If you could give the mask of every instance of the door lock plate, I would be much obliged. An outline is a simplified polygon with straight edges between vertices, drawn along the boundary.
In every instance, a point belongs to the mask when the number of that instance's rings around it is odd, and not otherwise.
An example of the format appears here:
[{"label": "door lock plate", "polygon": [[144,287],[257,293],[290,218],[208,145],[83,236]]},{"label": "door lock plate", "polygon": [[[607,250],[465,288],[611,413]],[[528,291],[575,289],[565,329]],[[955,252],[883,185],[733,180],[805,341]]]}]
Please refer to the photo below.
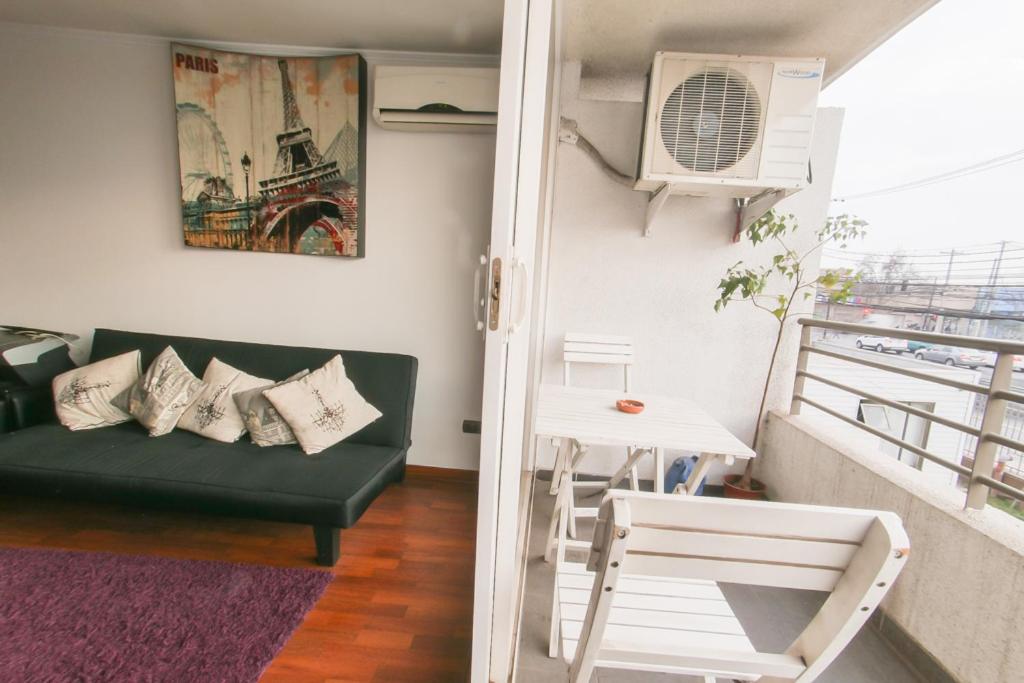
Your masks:
[{"label": "door lock plate", "polygon": [[500,313],[501,287],[501,258],[497,257],[493,259],[491,269],[491,283],[488,308],[488,326],[491,331],[496,331],[499,325]]}]

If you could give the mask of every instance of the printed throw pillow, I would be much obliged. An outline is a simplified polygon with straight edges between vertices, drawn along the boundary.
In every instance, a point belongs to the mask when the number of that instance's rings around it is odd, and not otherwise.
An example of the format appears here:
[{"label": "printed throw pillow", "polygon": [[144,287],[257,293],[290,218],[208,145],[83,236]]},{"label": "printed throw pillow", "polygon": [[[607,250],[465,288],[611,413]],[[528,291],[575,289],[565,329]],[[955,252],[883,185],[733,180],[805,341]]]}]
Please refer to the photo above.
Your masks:
[{"label": "printed throw pillow", "polygon": [[106,359],[60,374],[53,379],[52,385],[57,416],[61,424],[73,430],[91,429],[123,423],[131,419],[131,415],[117,405],[115,399],[138,381],[141,371],[141,353],[137,350]]},{"label": "printed throw pillow", "polygon": [[347,378],[341,356],[337,355],[319,369],[300,379],[263,391],[264,395],[287,422],[304,452],[308,454],[315,454],[341,441],[379,418],[382,414],[359,394],[351,380]]},{"label": "printed throw pillow", "polygon": [[308,368],[279,383],[272,383],[235,393],[233,399],[253,443],[262,447],[295,444],[296,440],[294,434],[284,419],[263,394],[264,390],[280,386],[303,377],[309,374]]},{"label": "printed throw pillow", "polygon": [[203,383],[186,367],[172,347],[168,347],[156,357],[146,372],[131,389],[128,396],[129,411],[143,426],[149,430],[150,436],[160,436],[171,432],[182,414],[203,387]]},{"label": "printed throw pillow", "polygon": [[243,420],[232,398],[237,391],[271,386],[271,380],[256,377],[243,372],[213,357],[208,365],[203,376],[203,387],[178,420],[177,427],[221,442],[232,443],[242,436],[246,430]]}]

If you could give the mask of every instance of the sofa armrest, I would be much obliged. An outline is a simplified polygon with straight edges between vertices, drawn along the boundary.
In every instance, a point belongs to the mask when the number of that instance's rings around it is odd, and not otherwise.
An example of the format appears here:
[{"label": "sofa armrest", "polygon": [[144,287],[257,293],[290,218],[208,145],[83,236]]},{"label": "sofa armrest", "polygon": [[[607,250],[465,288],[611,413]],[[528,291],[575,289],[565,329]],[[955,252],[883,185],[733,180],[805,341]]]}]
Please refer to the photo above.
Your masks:
[{"label": "sofa armrest", "polygon": [[22,429],[36,425],[54,422],[56,417],[52,392],[49,386],[39,387],[17,387],[6,390],[6,398],[8,418],[8,428],[14,430]]}]

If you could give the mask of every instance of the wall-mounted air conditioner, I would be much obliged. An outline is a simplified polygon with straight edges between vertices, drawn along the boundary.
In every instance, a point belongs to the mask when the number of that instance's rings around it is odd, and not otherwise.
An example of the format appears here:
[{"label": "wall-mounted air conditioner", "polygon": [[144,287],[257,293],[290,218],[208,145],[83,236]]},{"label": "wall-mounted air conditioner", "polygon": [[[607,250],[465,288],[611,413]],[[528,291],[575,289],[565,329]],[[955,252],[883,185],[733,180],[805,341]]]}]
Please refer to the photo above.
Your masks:
[{"label": "wall-mounted air conditioner", "polygon": [[648,86],[643,140],[636,189],[664,194],[678,194],[747,198],[768,193],[785,196],[805,187],[809,181],[808,164],[818,98],[825,60],[658,52],[655,57]]},{"label": "wall-mounted air conditioner", "polygon": [[409,66],[377,66],[375,70],[373,116],[382,127],[411,131],[492,130],[497,121],[499,72],[497,68]]}]

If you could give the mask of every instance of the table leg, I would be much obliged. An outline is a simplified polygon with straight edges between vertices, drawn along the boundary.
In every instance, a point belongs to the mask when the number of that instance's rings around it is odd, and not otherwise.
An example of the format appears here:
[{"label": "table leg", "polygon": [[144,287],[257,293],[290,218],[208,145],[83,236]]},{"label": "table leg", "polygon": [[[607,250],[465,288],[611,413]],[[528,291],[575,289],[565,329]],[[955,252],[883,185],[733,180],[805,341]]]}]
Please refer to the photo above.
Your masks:
[{"label": "table leg", "polygon": [[695,495],[697,489],[706,476],[711,464],[715,459],[716,455],[705,453],[701,453],[690,475],[685,483],[685,493],[688,495]]},{"label": "table leg", "polygon": [[654,448],[655,458],[655,468],[654,489],[656,493],[664,493],[665,478],[664,459],[664,449],[660,448]]},{"label": "table leg", "polygon": [[568,491],[564,500],[564,504],[568,511],[566,534],[568,538],[575,539],[577,536],[576,523],[575,487],[573,485],[573,474],[570,470],[567,474],[568,483],[567,485]]},{"label": "table leg", "polygon": [[635,448],[627,459],[625,464],[617,471],[609,481],[608,488],[612,489],[616,487],[635,465],[640,458],[651,452],[651,449],[645,448]]},{"label": "table leg", "polygon": [[569,457],[566,452],[568,448],[569,439],[561,438],[558,441],[555,461],[553,466],[551,484],[549,490],[549,495],[556,495],[558,492],[559,482],[561,470],[565,467],[566,461]]},{"label": "table leg", "polygon": [[573,495],[571,480],[565,471],[559,474],[558,487],[558,492],[555,499],[545,547],[544,558],[545,562],[550,563],[555,559],[559,541],[559,534],[565,534],[568,520],[568,508],[566,504],[566,495]]},{"label": "table leg", "polygon": [[580,443],[574,439],[572,441],[571,458],[567,461],[571,463],[571,470],[573,474],[575,474],[582,458],[589,452],[589,445]]}]

